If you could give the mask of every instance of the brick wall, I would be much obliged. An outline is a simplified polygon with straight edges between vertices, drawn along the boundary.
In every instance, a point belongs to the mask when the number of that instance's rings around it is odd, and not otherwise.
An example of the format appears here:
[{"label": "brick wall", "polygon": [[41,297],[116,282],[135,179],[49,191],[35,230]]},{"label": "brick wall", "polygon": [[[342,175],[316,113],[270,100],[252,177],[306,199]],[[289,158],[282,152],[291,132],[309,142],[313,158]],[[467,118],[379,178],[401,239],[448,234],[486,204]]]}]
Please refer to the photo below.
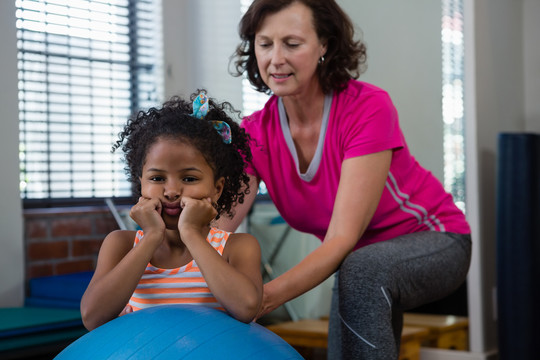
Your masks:
[{"label": "brick wall", "polygon": [[26,281],[35,277],[66,274],[77,272],[95,270],[98,251],[105,236],[112,231],[118,229],[118,225],[107,207],[80,207],[78,208],[28,209],[24,211],[26,259]]}]

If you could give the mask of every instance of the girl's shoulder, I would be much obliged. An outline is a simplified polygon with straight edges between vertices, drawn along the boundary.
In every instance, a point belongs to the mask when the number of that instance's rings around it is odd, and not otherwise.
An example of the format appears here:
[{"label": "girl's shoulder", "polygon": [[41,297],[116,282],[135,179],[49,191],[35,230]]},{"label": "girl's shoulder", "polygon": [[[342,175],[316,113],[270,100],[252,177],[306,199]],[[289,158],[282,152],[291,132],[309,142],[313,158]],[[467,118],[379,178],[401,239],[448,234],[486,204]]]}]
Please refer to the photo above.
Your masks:
[{"label": "girl's shoulder", "polygon": [[124,248],[127,252],[133,247],[135,243],[135,239],[137,238],[137,231],[125,230],[115,230],[107,235],[103,243],[102,247],[106,246],[108,248],[112,248],[120,250]]},{"label": "girl's shoulder", "polygon": [[256,238],[251,234],[247,233],[235,233],[231,232],[229,236],[228,242],[232,241],[239,242],[253,242],[251,241],[257,242]]},{"label": "girl's shoulder", "polygon": [[142,231],[132,230],[115,230],[113,231],[107,235],[106,239],[111,238],[123,240],[131,239],[132,243],[136,237],[140,234],[141,237],[142,235]]},{"label": "girl's shoulder", "polygon": [[234,256],[240,254],[244,254],[247,256],[251,256],[255,254],[259,254],[256,256],[260,256],[260,247],[258,242],[256,238],[252,235],[248,233],[231,233],[228,238],[226,245],[224,249],[223,256],[227,257]]}]

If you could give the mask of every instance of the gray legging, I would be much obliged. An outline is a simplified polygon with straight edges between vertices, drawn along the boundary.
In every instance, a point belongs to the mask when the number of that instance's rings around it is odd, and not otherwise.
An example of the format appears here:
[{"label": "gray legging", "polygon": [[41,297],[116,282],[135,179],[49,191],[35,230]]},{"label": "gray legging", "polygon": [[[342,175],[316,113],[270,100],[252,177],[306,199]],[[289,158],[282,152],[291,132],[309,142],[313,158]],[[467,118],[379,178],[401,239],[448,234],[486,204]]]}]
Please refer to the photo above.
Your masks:
[{"label": "gray legging", "polygon": [[375,359],[398,359],[403,317],[403,311],[443,298],[458,288],[465,280],[470,263],[471,251],[471,235],[435,232],[420,232],[373,244],[359,249],[348,255],[340,267],[333,293],[329,327],[328,360]]}]

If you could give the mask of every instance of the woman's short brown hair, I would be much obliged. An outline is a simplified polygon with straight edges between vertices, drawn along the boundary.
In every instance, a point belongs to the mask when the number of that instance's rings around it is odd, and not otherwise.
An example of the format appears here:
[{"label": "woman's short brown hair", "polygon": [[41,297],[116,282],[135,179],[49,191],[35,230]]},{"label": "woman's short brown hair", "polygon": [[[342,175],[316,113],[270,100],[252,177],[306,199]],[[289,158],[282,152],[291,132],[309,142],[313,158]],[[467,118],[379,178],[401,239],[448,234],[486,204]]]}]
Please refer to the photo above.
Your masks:
[{"label": "woman's short brown hair", "polygon": [[304,4],[312,10],[314,26],[318,36],[322,41],[327,43],[327,51],[324,57],[324,62],[320,63],[317,70],[318,76],[323,92],[326,94],[334,90],[338,91],[343,88],[348,80],[352,78],[357,79],[365,69],[366,63],[366,48],[363,42],[354,40],[354,27],[349,17],[334,0],[255,0],[244,15],[239,24],[239,33],[241,41],[231,59],[235,59],[234,63],[236,68],[235,76],[240,76],[246,72],[249,80],[256,90],[261,92],[270,93],[270,90],[261,77],[258,69],[254,45],[255,35],[265,17],[270,14],[276,13],[296,2]]}]

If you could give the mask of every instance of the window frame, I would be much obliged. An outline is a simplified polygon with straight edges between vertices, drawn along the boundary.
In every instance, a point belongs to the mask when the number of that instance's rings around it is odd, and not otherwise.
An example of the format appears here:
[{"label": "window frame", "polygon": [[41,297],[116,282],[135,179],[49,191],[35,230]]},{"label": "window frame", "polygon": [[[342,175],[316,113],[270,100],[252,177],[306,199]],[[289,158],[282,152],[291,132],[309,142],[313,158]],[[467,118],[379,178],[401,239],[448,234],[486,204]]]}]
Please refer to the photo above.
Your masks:
[{"label": "window frame", "polygon": [[[117,134],[129,116],[146,107],[154,106],[161,101],[163,90],[163,79],[148,81],[141,80],[141,76],[152,79],[162,74],[161,63],[158,59],[162,61],[162,44],[153,43],[148,45],[149,41],[156,42],[156,38],[160,39],[161,35],[155,38],[148,36],[148,24],[154,24],[151,31],[159,31],[160,27],[159,18],[151,17],[161,13],[161,0],[125,0],[119,6],[126,10],[127,33],[129,49],[123,53],[129,56],[129,60],[125,61],[129,68],[129,95],[124,97],[129,101],[129,106],[123,107],[126,116],[122,116],[122,122],[111,120],[110,126]],[[94,178],[68,180],[70,187],[68,191],[71,197],[54,197],[54,190],[50,187],[42,191],[48,197],[27,197],[27,192],[21,187],[20,197],[24,208],[45,208],[105,205],[105,199],[110,198],[114,199],[115,204],[129,204],[134,201],[130,193],[131,186],[127,180],[123,161],[119,160],[122,155],[121,150],[116,150],[117,155],[111,156],[110,164],[116,174],[116,180],[109,180],[111,196],[90,196],[76,197],[76,189],[73,183],[89,184],[89,192],[96,194],[100,188],[96,187]],[[19,128],[20,146],[32,143],[32,140],[27,141],[22,134],[31,130],[23,129],[23,123],[32,124],[21,116],[22,106],[19,106]],[[27,50],[21,48],[22,29],[17,28],[17,55],[21,63],[21,53]],[[41,172],[48,181],[54,176],[53,170],[49,166]],[[25,160],[21,157],[19,172],[22,184],[25,174]],[[115,182],[121,181],[121,196],[114,196],[115,191],[113,187]],[[24,0],[16,0],[16,13],[21,16],[20,7]],[[19,73],[18,82],[23,82],[24,71],[19,63]],[[37,151],[46,156],[50,155],[49,147]],[[43,123],[50,124],[51,118],[47,115],[43,115]],[[150,67],[154,68],[152,75],[141,74]],[[72,166],[67,172],[74,176],[78,170]],[[112,67],[116,61],[112,59],[104,62]],[[25,155],[29,153],[20,148],[19,155]],[[91,147],[95,146],[95,140],[88,140]],[[110,70],[113,75],[107,79],[111,82],[114,77],[114,70]],[[96,5],[107,5],[107,1],[103,0]],[[64,37],[68,40],[74,36],[70,33]],[[73,4],[66,1],[64,5],[68,8]],[[148,6],[154,6],[153,11],[147,11]],[[49,97],[50,91],[46,90],[42,92]],[[70,154],[76,152],[75,147],[70,149]],[[147,86],[144,90],[140,90],[139,85]],[[76,125],[70,119],[66,124]],[[142,94],[149,95],[141,101]],[[30,2],[34,4],[42,5],[34,0]],[[152,84],[152,90],[148,90],[148,84]],[[151,56],[156,60],[152,62],[149,60]],[[19,94],[19,104],[23,100]],[[48,138],[44,143],[50,144]],[[88,63],[93,60],[89,56]],[[21,93],[21,84],[18,89]],[[65,68],[70,68],[69,63]],[[48,105],[50,100],[45,100]],[[151,47],[151,55],[148,52]],[[43,80],[44,84],[49,81]],[[113,145],[111,141],[109,148]]]}]

